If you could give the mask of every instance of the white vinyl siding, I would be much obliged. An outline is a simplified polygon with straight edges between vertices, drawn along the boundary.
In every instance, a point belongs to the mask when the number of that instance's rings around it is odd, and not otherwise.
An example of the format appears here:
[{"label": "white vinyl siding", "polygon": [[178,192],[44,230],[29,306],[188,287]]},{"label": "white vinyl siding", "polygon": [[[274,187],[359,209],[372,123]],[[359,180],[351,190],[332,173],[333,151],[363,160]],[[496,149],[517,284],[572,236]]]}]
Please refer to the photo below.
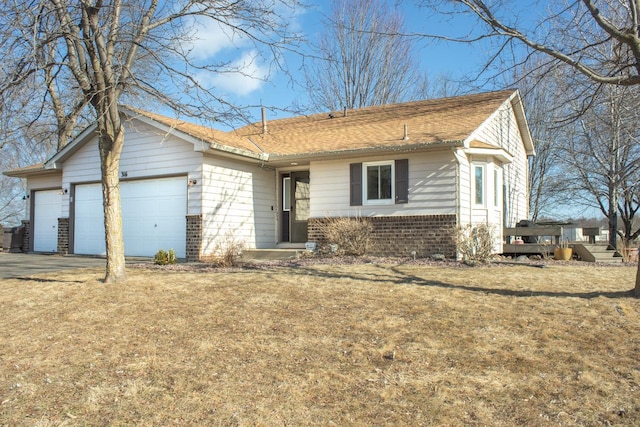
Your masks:
[{"label": "white vinyl siding", "polygon": [[310,164],[311,180],[311,218],[318,218],[344,216],[426,215],[437,214],[456,214],[456,164],[452,150],[438,151],[421,153],[413,152],[409,155],[402,153],[391,156],[362,158],[356,160],[365,163],[409,159],[409,201],[405,204],[350,206],[350,164],[354,160],[315,161]]},{"label": "white vinyl siding", "polygon": [[206,157],[202,177],[203,199],[203,234],[202,251],[204,255],[212,254],[232,239],[248,248],[273,248],[276,243],[276,224],[277,204],[275,171],[250,164],[213,157]]},{"label": "white vinyl siding", "polygon": [[[130,180],[140,178],[160,177],[174,175],[187,175],[189,179],[200,181],[202,165],[202,153],[194,151],[193,144],[180,139],[174,136],[168,135],[138,121],[126,121],[125,126],[125,142],[120,162],[120,173],[126,173],[126,179]],[[62,185],[66,188],[73,184],[100,182],[101,178],[98,145],[98,139],[95,137],[76,151],[63,165],[64,173]],[[189,200],[188,213],[200,214],[200,194],[198,185],[189,188]],[[64,203],[63,208],[63,216],[68,217],[68,203]]]},{"label": "white vinyl siding", "polygon": [[506,198],[508,222],[505,226],[514,226],[519,220],[528,218],[528,196],[527,191],[528,169],[528,160],[516,120],[516,117],[510,103],[507,102],[491,115],[489,119],[467,138],[467,140],[479,140],[500,146],[513,157],[513,162],[502,166],[502,181],[506,189]]}]

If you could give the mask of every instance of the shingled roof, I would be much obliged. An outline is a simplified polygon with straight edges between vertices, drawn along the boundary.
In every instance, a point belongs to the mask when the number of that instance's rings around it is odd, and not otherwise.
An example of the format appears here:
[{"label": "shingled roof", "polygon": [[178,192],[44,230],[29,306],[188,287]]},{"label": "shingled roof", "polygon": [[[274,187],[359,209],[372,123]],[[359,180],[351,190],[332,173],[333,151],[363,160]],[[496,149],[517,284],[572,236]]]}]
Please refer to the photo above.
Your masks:
[{"label": "shingled roof", "polygon": [[[460,145],[505,102],[513,97],[515,89],[454,97],[386,105],[273,120],[267,123],[259,122],[228,132],[129,107],[124,108],[128,115],[141,117],[209,144],[210,149],[256,159],[262,161],[320,155],[338,155],[342,153],[375,150],[397,150],[446,144]],[[18,169],[4,173],[11,176],[24,176],[50,169],[43,165],[35,165],[22,170]],[[51,159],[69,155],[83,143],[85,137],[77,139]],[[535,153],[529,134],[523,135],[528,154]],[[497,148],[480,141],[472,141],[470,146],[477,148]],[[520,108],[516,113],[525,124],[524,115]]]},{"label": "shingled roof", "polygon": [[125,107],[130,111],[153,120],[166,126],[184,133],[191,136],[207,142],[224,145],[230,147],[254,153],[263,153],[260,149],[247,138],[235,134],[231,132],[225,132],[208,127],[191,123],[181,120],[130,107]]},{"label": "shingled roof", "polygon": [[394,104],[274,120],[267,123],[258,122],[232,131],[226,132],[141,110],[130,109],[140,115],[199,139],[235,149],[257,154],[267,154],[272,157],[285,156],[297,156],[374,149],[398,149],[408,146],[432,145],[446,143],[460,143],[474,131],[513,94],[513,89],[493,92],[446,98]]},{"label": "shingled roof", "polygon": [[[395,104],[276,120],[267,123],[267,132],[263,133],[263,122],[258,122],[229,133],[251,140],[271,155],[298,155],[380,148],[394,149],[409,145],[426,145],[451,142],[461,142],[473,132],[513,94],[513,89],[472,95]],[[408,135],[405,139],[405,126]]]}]

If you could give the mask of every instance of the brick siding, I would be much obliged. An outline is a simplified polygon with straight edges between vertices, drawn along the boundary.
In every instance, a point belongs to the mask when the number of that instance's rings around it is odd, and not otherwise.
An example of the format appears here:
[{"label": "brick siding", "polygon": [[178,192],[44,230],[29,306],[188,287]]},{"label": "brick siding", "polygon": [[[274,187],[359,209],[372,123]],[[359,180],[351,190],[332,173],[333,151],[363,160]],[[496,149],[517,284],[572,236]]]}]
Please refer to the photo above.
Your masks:
[{"label": "brick siding", "polygon": [[58,218],[58,229],[57,246],[57,250],[58,254],[63,255],[68,255],[69,251],[69,218]]},{"label": "brick siding", "polygon": [[186,254],[187,262],[195,262],[199,261],[201,257],[202,241],[202,217],[201,213],[196,215],[186,215]]},{"label": "brick siding", "polygon": [[[372,244],[368,254],[376,256],[391,256],[408,257],[413,256],[412,252],[416,252],[416,257],[425,257],[437,254],[442,254],[449,258],[456,258],[456,246],[452,231],[456,224],[456,215],[425,215],[423,216],[400,216],[372,217],[366,218],[373,225]],[[318,242],[321,246],[328,243],[323,230],[326,222],[331,219],[323,218],[310,218],[308,225],[309,241]]]},{"label": "brick siding", "polygon": [[21,250],[25,253],[29,252],[31,249],[31,231],[30,220],[22,220],[22,225],[24,229],[23,241]]}]

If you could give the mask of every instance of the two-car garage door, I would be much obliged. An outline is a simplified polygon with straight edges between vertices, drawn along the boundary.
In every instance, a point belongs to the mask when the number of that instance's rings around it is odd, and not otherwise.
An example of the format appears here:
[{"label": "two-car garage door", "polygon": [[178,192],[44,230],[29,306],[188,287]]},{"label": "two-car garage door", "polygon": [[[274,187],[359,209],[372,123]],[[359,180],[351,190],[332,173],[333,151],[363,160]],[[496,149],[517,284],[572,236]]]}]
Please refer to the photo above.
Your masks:
[{"label": "two-car garage door", "polygon": [[[126,256],[152,256],[160,249],[173,249],[178,257],[186,257],[187,184],[185,177],[167,178],[120,182],[123,228]],[[75,186],[73,253],[80,254],[105,255],[105,244],[101,183],[79,185]]]}]

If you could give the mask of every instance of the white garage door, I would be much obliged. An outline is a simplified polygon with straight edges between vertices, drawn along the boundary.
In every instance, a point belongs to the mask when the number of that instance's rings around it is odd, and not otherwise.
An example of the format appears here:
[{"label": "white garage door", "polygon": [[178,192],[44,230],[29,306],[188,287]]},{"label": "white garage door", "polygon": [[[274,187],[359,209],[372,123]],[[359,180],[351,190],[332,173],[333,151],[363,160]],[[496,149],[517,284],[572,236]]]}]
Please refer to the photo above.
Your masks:
[{"label": "white garage door", "polygon": [[[126,256],[152,256],[160,249],[173,249],[178,257],[186,257],[187,182],[184,177],[134,181],[126,181],[120,183],[125,251]],[[74,253],[79,254],[89,254],[102,255],[106,254],[105,243],[101,185],[97,184],[77,185],[75,191],[74,244]]]},{"label": "white garage door", "polygon": [[61,215],[62,197],[58,190],[48,190],[44,191],[34,191],[34,224],[33,231],[34,235],[33,246],[33,251],[44,252],[57,252],[58,228],[58,219]]}]

